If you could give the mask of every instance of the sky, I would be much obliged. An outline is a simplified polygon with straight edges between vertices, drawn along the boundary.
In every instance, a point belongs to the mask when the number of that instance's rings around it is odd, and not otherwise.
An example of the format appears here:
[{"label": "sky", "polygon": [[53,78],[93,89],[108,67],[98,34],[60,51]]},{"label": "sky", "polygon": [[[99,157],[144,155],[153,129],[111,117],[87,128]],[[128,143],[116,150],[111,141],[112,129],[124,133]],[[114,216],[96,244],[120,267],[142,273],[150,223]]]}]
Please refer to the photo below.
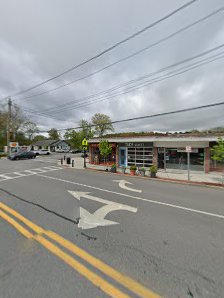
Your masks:
[{"label": "sky", "polygon": [[[109,115],[112,120],[117,120],[165,112],[224,101],[224,57],[166,79],[167,74],[186,65],[184,64],[165,72],[157,72],[161,69],[221,45],[224,41],[224,10],[171,38],[152,47],[133,57],[79,81],[62,88],[37,96],[26,98],[47,91],[89,75],[158,41],[224,6],[223,0],[198,0],[197,2],[143,33],[93,61],[39,87],[18,96],[12,96],[12,101],[23,109],[26,116],[36,123],[40,130],[47,130],[54,127],[58,129],[72,127],[76,127],[81,119],[90,120],[95,113],[103,113]],[[12,95],[48,79],[92,57],[114,44],[164,16],[190,0],[112,0],[19,0],[0,0],[0,102],[5,103],[4,97]],[[137,131],[183,131],[193,129],[205,129],[224,125],[224,105],[219,107],[155,118],[122,123],[114,125],[116,132]],[[149,74],[150,83],[143,88],[134,89],[127,93],[127,88],[135,85],[119,86],[125,83]],[[97,94],[116,86],[120,87],[117,92],[121,92],[120,96],[112,97],[113,93]],[[224,48],[220,49],[189,63],[223,52]],[[65,105],[60,110],[56,110],[56,106]]]}]

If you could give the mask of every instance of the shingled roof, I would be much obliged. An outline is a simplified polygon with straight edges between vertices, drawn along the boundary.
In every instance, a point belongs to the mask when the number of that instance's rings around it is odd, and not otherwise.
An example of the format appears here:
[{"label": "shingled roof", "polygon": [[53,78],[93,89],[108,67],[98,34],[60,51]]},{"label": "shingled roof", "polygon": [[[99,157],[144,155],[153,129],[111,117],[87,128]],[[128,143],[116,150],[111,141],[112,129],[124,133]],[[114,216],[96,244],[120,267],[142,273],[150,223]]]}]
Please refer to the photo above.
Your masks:
[{"label": "shingled roof", "polygon": [[60,140],[53,140],[45,139],[47,140],[43,140],[37,141],[38,142],[31,144],[34,146],[50,146],[59,141]]}]

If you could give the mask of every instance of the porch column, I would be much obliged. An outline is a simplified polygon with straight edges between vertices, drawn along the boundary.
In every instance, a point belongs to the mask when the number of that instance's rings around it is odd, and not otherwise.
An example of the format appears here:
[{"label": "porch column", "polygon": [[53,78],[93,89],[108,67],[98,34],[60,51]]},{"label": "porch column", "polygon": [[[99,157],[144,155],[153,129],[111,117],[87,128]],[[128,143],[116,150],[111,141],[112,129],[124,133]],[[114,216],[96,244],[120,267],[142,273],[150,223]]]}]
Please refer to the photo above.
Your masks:
[{"label": "porch column", "polygon": [[205,148],[204,149],[204,157],[205,155],[204,160],[205,165],[204,163],[204,165],[205,173],[209,173],[210,169],[210,149],[211,148],[207,147]]},{"label": "porch column", "polygon": [[158,164],[158,148],[157,147],[153,147],[153,166],[154,164],[157,168]]}]

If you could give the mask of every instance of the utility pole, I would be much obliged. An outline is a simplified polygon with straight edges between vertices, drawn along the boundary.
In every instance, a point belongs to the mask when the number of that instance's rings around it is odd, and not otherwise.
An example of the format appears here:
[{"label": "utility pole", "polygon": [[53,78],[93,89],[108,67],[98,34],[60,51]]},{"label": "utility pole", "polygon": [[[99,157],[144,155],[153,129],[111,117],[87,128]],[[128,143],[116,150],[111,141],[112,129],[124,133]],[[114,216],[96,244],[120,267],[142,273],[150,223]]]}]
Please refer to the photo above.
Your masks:
[{"label": "utility pole", "polygon": [[9,155],[10,151],[10,140],[11,124],[11,110],[12,104],[11,97],[9,97],[8,100],[8,109],[7,124],[7,152]]}]

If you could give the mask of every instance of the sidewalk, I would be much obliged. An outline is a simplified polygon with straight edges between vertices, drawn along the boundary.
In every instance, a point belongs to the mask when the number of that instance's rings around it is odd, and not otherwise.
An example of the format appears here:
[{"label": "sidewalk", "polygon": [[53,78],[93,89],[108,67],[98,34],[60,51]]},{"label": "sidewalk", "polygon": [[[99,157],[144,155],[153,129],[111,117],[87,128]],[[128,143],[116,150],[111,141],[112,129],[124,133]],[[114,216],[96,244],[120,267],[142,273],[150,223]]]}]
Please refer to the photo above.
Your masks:
[{"label": "sidewalk", "polygon": [[[219,184],[220,186],[224,185],[224,176],[219,172],[212,172],[207,174],[201,171],[191,171],[190,174],[190,182],[195,182],[205,184],[212,184],[216,185]],[[168,169],[170,170],[159,170],[157,173],[157,177],[161,179],[161,180],[174,181],[181,181],[188,182],[188,174],[186,170],[174,170]],[[106,167],[106,166],[101,165],[89,164],[89,160],[87,158],[86,163],[87,169],[97,170],[101,171],[105,171]],[[76,157],[74,160],[74,169],[83,169],[84,167],[84,162],[83,158]],[[149,171],[146,171],[145,176],[150,176],[150,175]],[[121,168],[117,168],[117,173],[121,173]],[[127,168],[125,174],[129,174],[130,172]],[[68,165],[65,166],[72,168],[72,164]],[[110,166],[108,168],[110,171]]]},{"label": "sidewalk", "polygon": [[[190,181],[195,182],[214,183],[223,184],[224,182],[224,178],[222,174],[223,173],[216,172],[206,173],[199,171],[191,171],[190,174]],[[163,171],[165,170],[160,170],[159,172],[158,170],[157,176],[160,178],[170,179],[181,180],[188,180],[188,175],[187,171],[182,170],[176,171],[178,170],[171,170]]]}]

